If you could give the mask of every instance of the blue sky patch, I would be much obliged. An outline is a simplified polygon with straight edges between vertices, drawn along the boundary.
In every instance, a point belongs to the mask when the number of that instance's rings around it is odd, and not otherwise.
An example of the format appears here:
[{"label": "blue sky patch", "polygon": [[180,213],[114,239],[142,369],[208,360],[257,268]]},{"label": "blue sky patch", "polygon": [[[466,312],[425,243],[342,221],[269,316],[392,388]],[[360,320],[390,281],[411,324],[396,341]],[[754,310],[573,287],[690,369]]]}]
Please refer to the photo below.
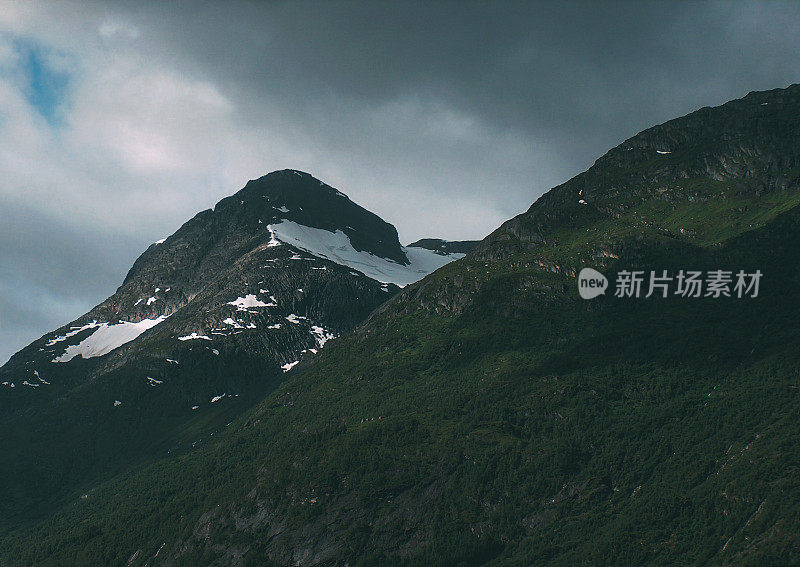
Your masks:
[{"label": "blue sky patch", "polygon": [[63,106],[67,95],[70,81],[70,74],[66,71],[54,68],[48,59],[49,54],[47,49],[32,41],[17,39],[13,44],[18,57],[18,69],[24,82],[22,86],[25,97],[38,113],[52,126],[57,126],[61,123]]}]

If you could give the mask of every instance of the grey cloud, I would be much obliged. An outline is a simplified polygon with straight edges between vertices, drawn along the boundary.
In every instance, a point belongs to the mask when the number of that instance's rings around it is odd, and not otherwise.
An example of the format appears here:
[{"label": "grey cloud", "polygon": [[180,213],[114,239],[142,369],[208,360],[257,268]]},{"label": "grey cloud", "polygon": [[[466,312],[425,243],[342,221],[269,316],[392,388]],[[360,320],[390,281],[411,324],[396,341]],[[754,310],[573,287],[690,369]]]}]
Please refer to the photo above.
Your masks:
[{"label": "grey cloud", "polygon": [[[563,179],[581,171],[608,148],[647,127],[704,106],[718,104],[752,90],[786,86],[800,75],[796,54],[800,43],[793,29],[800,19],[800,5],[785,3],[566,2],[490,3],[429,3],[298,2],[274,4],[210,3],[182,10],[152,6],[124,13],[168,39],[170,56],[190,60],[196,71],[210,77],[236,96],[245,116],[266,122],[276,121],[321,132],[328,147],[355,138],[385,146],[386,157],[410,153],[405,140],[379,133],[357,110],[410,96],[420,97],[482,120],[487,126],[487,138],[506,132],[520,133],[558,155],[544,180]],[[515,201],[522,194],[531,200],[550,186],[538,184],[505,188]],[[427,147],[425,155],[440,155],[454,149],[469,162],[483,154],[454,144],[451,148]],[[325,132],[329,116],[347,116],[347,127]],[[282,101],[278,110],[260,104],[265,96]]]},{"label": "grey cloud", "polygon": [[[756,88],[769,88],[793,79],[799,68],[793,56],[800,42],[791,31],[800,17],[800,6],[788,3],[707,3],[643,2],[591,3],[581,2],[469,3],[306,3],[275,4],[210,3],[194,10],[174,11],[168,5],[157,10],[162,34],[174,37],[171,54],[183,53],[194,59],[198,67],[218,79],[261,92],[287,96],[286,105],[302,107],[332,96],[338,104],[363,104],[421,92],[490,118],[498,127],[550,132],[585,133],[598,124],[625,132],[652,124],[654,110],[662,120],[703,103],[714,104]],[[133,15],[146,20],[146,10],[140,9]]]},{"label": "grey cloud", "polygon": [[19,348],[46,332],[62,325],[84,313],[88,307],[111,295],[122,281],[121,277],[145,246],[143,242],[114,236],[88,227],[77,229],[51,217],[0,199],[3,221],[0,226],[0,359],[4,360]]}]

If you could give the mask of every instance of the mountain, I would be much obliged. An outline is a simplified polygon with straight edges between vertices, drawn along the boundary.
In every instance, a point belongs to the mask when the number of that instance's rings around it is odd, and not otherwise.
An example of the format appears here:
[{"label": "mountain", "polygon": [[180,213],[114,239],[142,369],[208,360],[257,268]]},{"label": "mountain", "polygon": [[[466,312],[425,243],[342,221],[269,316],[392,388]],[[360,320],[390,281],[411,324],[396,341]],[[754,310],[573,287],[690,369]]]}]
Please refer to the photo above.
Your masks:
[{"label": "mountain", "polygon": [[426,238],[417,241],[408,245],[409,248],[416,247],[431,250],[441,254],[461,253],[465,254],[472,250],[478,243],[478,241],[448,241],[440,239],[430,238]]},{"label": "mountain", "polygon": [[[800,325],[794,299],[800,291],[800,144],[800,86],[794,85],[702,110],[639,133],[599,159],[590,169],[545,194],[525,212],[503,224],[462,258],[407,286],[297,370],[211,440],[177,456],[168,455],[94,485],[33,528],[21,530],[0,542],[0,564],[241,565],[434,565],[716,564],[787,565],[800,563],[799,425]],[[679,275],[680,271],[762,273],[759,294],[707,296],[619,296],[614,292],[627,272]],[[610,277],[608,292],[590,300],[580,299],[576,275],[589,266]]]},{"label": "mountain", "polygon": [[459,256],[400,246],[395,228],[333,188],[303,172],[284,169],[247,183],[243,189],[195,216],[171,236],[150,246],[135,262],[116,293],[73,322],[38,339],[14,355],[0,370],[0,416],[5,442],[0,461],[4,481],[0,490],[0,528],[14,526],[47,510],[74,491],[151,455],[180,451],[219,430],[282,380],[283,374],[314,355],[331,340],[348,331],[400,288]]}]

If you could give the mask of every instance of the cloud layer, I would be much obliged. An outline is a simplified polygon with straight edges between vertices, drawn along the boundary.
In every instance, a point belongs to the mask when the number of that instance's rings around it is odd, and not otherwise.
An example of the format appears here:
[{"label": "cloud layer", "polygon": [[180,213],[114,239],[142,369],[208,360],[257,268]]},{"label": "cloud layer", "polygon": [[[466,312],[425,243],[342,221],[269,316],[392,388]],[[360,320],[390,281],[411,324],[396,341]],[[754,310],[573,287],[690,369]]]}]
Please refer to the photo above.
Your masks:
[{"label": "cloud layer", "polygon": [[137,255],[153,241],[173,232],[188,218],[268,171],[289,167],[309,171],[397,226],[404,243],[421,237],[480,238],[506,219],[527,208],[542,192],[587,168],[601,153],[644,128],[704,106],[798,81],[800,5],[788,3],[625,3],[596,6],[585,3],[291,3],[109,2],[104,4],[15,2],[6,0],[0,13],[0,354],[1,360],[44,332],[67,322],[112,293]]}]

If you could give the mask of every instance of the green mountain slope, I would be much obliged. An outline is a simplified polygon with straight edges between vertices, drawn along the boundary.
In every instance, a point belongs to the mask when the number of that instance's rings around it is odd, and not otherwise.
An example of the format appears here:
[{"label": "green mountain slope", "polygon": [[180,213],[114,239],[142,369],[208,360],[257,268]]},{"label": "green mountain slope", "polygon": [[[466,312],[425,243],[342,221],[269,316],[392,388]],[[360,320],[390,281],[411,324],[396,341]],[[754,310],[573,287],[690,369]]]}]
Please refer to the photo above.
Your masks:
[{"label": "green mountain slope", "polygon": [[[800,292],[800,186],[796,177],[800,160],[800,86],[754,94],[714,109],[705,109],[639,134],[601,158],[591,169],[541,197],[527,212],[504,224],[463,259],[406,288],[351,334],[326,347],[314,363],[279,386],[262,403],[194,451],[160,461],[105,482],[36,527],[0,542],[0,564],[342,565],[717,564],[790,564],[800,562],[800,423],[800,328],[796,298]],[[616,298],[613,275],[623,270],[762,271],[758,298]],[[590,302],[578,298],[575,274],[586,265],[610,275],[612,289]]]}]

